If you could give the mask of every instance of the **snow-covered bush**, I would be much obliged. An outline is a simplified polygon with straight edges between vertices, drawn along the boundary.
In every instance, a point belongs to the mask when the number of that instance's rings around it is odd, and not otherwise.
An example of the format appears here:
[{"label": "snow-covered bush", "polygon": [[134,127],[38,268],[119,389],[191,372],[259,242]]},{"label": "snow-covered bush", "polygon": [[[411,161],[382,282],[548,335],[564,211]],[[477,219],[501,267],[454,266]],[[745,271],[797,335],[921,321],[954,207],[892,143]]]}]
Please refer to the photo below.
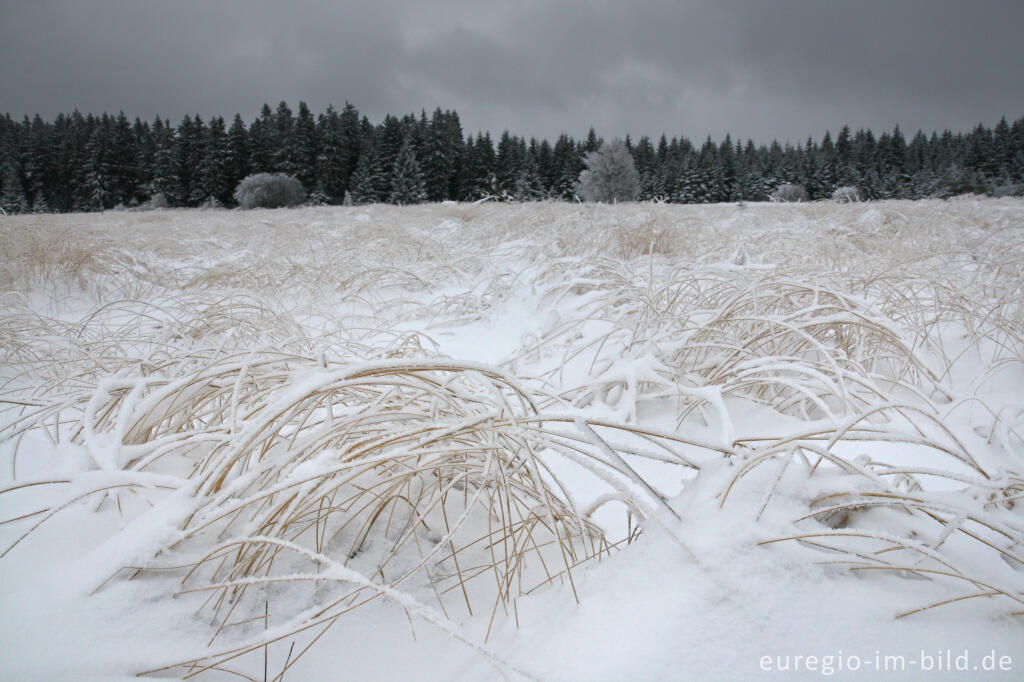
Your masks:
[{"label": "snow-covered bush", "polygon": [[585,159],[586,169],[581,172],[576,192],[586,201],[613,203],[634,200],[639,191],[640,181],[632,156],[622,141],[617,139],[603,145],[597,150],[589,153]]},{"label": "snow-covered bush", "polygon": [[283,173],[260,173],[248,176],[241,181],[234,192],[234,197],[242,209],[259,208],[273,208],[295,206],[304,202],[307,193],[301,183],[295,178]]},{"label": "snow-covered bush", "polygon": [[861,201],[861,195],[859,189],[853,186],[843,186],[837,188],[832,195],[832,199],[839,203],[849,203]]},{"label": "snow-covered bush", "polygon": [[[169,202],[165,194],[161,192],[158,192],[149,199],[135,206],[124,208],[123,206],[121,210],[126,210],[132,212],[142,212],[160,209],[166,209],[170,207]],[[114,210],[118,210],[116,206]]]},{"label": "snow-covered bush", "polygon": [[1015,196],[1017,197],[1024,196],[1024,183],[1008,183],[993,187],[991,194],[994,197],[1000,197]]},{"label": "snow-covered bush", "polygon": [[152,209],[164,209],[169,208],[169,202],[166,195],[162,192],[156,192],[147,203],[148,207]]},{"label": "snow-covered bush", "polygon": [[775,191],[771,193],[770,198],[776,202],[804,202],[809,200],[809,196],[807,190],[801,185],[787,183],[779,186]]}]

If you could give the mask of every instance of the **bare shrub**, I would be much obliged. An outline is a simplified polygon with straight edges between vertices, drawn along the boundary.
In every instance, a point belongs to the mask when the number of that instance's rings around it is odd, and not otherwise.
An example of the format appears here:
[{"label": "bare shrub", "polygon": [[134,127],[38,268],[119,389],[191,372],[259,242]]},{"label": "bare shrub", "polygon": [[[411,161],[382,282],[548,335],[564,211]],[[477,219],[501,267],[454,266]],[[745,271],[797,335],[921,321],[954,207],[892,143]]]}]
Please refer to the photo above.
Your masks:
[{"label": "bare shrub", "polygon": [[771,193],[770,198],[776,202],[805,202],[809,200],[809,195],[806,189],[801,185],[786,183],[779,186],[775,191]]},{"label": "bare shrub", "polygon": [[169,208],[169,203],[166,195],[162,192],[158,192],[152,196],[148,203],[148,207],[154,209],[162,209]]},{"label": "bare shrub", "polygon": [[242,209],[261,208],[274,208],[294,206],[301,204],[306,199],[306,191],[300,182],[294,177],[281,173],[259,173],[244,178],[239,184],[234,193],[234,197]]},{"label": "bare shrub", "polygon": [[837,188],[832,195],[832,199],[839,203],[849,203],[858,202],[862,200],[860,191],[857,187],[851,186],[843,186]]},{"label": "bare shrub", "polygon": [[991,196],[996,197],[1010,197],[1008,196],[1019,197],[1024,196],[1024,183],[1008,183],[992,187]]}]

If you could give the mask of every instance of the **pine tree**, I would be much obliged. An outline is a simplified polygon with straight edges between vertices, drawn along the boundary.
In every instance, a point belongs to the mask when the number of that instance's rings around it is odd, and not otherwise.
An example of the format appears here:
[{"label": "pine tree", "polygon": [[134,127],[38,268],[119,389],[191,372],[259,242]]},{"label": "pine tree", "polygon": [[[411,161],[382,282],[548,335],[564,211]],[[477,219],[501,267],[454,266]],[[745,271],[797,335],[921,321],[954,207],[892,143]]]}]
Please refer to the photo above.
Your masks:
[{"label": "pine tree", "polygon": [[406,142],[401,148],[392,171],[391,191],[387,201],[391,203],[401,205],[409,205],[423,202],[426,198],[426,191],[422,174],[413,149],[410,143]]}]

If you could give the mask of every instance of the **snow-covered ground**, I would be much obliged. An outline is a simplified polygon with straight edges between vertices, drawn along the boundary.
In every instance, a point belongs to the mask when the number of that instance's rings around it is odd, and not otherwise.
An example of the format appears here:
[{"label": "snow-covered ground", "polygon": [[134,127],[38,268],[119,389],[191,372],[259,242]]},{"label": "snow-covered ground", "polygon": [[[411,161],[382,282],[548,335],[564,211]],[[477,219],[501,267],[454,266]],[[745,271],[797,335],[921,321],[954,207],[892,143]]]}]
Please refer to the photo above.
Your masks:
[{"label": "snow-covered ground", "polygon": [[159,678],[329,680],[1021,679],[1024,662],[1024,201],[967,199],[945,201],[780,205],[444,205],[247,211],[169,211],[0,218],[0,584],[0,679],[22,680]]}]

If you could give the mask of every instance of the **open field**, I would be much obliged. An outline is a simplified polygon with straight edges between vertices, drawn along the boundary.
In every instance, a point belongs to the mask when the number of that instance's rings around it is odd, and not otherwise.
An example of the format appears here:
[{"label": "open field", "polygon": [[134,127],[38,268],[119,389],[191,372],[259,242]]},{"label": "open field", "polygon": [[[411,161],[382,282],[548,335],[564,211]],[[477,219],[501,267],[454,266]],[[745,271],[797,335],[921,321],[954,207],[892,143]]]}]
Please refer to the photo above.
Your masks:
[{"label": "open field", "polygon": [[115,679],[135,676],[212,679],[718,679],[801,678],[761,671],[761,656],[906,656],[949,650],[1010,656],[1013,668],[978,679],[1016,679],[1024,658],[1024,200],[957,200],[858,204],[657,205],[499,204],[82,214],[0,218],[0,630],[2,679]]}]

